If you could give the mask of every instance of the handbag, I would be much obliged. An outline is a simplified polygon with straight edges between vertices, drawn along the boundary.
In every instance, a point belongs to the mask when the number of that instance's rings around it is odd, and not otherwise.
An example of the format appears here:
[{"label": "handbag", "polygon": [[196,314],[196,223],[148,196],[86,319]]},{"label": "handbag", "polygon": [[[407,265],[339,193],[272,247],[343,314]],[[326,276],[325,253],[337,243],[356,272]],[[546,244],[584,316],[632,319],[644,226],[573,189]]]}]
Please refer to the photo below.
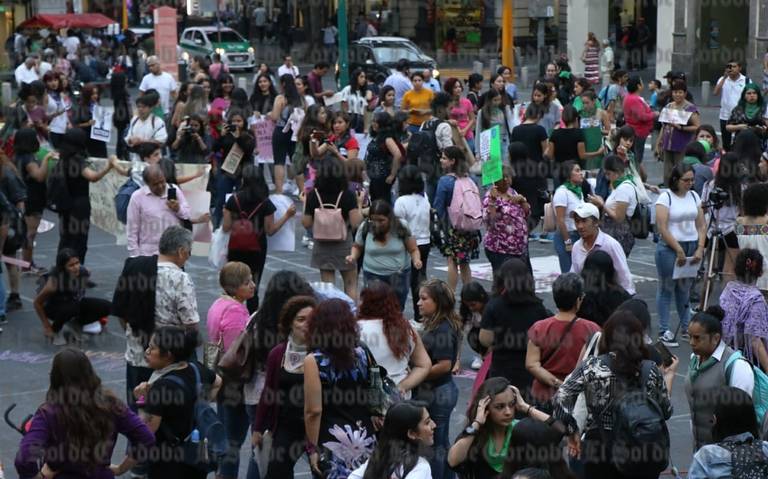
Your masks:
[{"label": "handbag", "polygon": [[218,270],[220,270],[226,264],[228,256],[228,248],[230,237],[230,232],[224,232],[220,226],[218,229],[214,231],[208,256],[209,264]]},{"label": "handbag", "polygon": [[365,350],[368,362],[368,373],[369,379],[368,384],[369,406],[372,415],[379,416],[384,416],[391,405],[401,402],[403,398],[396,384],[388,377],[387,372],[383,367],[379,366],[371,352],[365,343],[361,343],[361,347]]},{"label": "handbag", "polygon": [[254,312],[250,317],[247,326],[232,343],[225,353],[223,354],[218,362],[218,370],[227,378],[237,381],[246,382],[250,380],[253,374],[254,364],[254,357],[253,353],[256,347],[255,340],[253,333],[256,321],[253,320],[258,312]]},{"label": "handbag", "polygon": [[552,202],[547,202],[544,206],[543,231],[546,233],[548,233],[556,231],[556,217],[554,209]]},{"label": "handbag", "polygon": [[[575,403],[572,414],[577,424],[579,431],[584,431],[588,414],[585,393],[581,392],[577,397],[576,403]],[[585,350],[585,353],[582,362],[588,358],[597,356],[597,344],[601,337],[601,332],[596,332],[590,340]]]}]

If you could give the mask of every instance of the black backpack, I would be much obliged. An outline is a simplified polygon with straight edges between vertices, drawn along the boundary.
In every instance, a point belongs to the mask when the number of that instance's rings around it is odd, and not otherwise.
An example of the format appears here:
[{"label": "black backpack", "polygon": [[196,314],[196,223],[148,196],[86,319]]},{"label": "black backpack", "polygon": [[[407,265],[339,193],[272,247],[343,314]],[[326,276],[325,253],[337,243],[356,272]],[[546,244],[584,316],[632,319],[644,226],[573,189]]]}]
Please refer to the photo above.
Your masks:
[{"label": "black backpack", "polygon": [[[611,408],[613,427],[611,431],[603,430],[603,442],[609,447],[613,466],[625,477],[646,477],[659,474],[666,469],[669,463],[670,440],[665,417],[660,405],[647,395],[646,386],[654,362],[643,359],[639,385],[634,382],[628,382],[617,375],[617,384],[616,391],[623,391],[613,397],[605,409]],[[601,355],[603,361],[611,369],[612,362],[611,355]]]},{"label": "black backpack", "polygon": [[631,231],[634,237],[640,239],[646,239],[652,230],[650,209],[648,205],[639,202],[639,197],[635,188],[637,203],[633,214],[629,220]]},{"label": "black backpack", "polygon": [[406,152],[406,159],[408,164],[412,164],[417,166],[421,172],[426,174],[429,178],[437,178],[440,174],[439,163],[440,153],[435,134],[437,127],[443,122],[438,119],[431,119],[424,123],[419,131],[411,135]]}]

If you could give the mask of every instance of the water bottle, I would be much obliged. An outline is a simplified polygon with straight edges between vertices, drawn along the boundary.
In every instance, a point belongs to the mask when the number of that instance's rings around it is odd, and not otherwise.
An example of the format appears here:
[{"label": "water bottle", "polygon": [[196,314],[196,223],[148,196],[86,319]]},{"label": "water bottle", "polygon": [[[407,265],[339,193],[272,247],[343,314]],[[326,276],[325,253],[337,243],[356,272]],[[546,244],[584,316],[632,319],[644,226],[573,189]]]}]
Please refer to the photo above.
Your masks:
[{"label": "water bottle", "polygon": [[190,442],[195,443],[199,443],[200,441],[200,434],[198,430],[196,429],[195,429],[191,432],[190,437]]}]

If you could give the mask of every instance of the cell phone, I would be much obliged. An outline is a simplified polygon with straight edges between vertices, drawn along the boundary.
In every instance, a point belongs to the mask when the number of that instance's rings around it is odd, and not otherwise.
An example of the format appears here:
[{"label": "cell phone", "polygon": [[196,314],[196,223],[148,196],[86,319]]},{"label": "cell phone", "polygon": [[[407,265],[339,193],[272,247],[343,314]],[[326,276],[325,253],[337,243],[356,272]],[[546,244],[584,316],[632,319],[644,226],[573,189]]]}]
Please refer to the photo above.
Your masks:
[{"label": "cell phone", "polygon": [[167,198],[169,201],[172,200],[177,200],[177,195],[176,188],[170,187],[169,187],[167,191]]},{"label": "cell phone", "polygon": [[660,355],[662,359],[662,363],[664,367],[668,367],[674,362],[674,357],[667,347],[661,342],[657,342],[654,346]]}]

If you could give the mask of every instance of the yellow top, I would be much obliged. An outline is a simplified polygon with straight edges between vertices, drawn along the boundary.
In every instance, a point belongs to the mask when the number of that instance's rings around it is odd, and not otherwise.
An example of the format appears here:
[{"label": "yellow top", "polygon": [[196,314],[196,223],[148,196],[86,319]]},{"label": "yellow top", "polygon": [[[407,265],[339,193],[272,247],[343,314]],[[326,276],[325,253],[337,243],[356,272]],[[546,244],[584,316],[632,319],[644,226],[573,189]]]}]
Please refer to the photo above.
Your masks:
[{"label": "yellow top", "polygon": [[[413,109],[426,111],[431,110],[431,105],[434,95],[433,91],[427,87],[422,87],[421,91],[411,90],[407,91],[403,96],[401,104],[401,109],[405,111]],[[422,113],[411,111],[407,121],[408,125],[420,126],[431,117],[431,113]]]}]

